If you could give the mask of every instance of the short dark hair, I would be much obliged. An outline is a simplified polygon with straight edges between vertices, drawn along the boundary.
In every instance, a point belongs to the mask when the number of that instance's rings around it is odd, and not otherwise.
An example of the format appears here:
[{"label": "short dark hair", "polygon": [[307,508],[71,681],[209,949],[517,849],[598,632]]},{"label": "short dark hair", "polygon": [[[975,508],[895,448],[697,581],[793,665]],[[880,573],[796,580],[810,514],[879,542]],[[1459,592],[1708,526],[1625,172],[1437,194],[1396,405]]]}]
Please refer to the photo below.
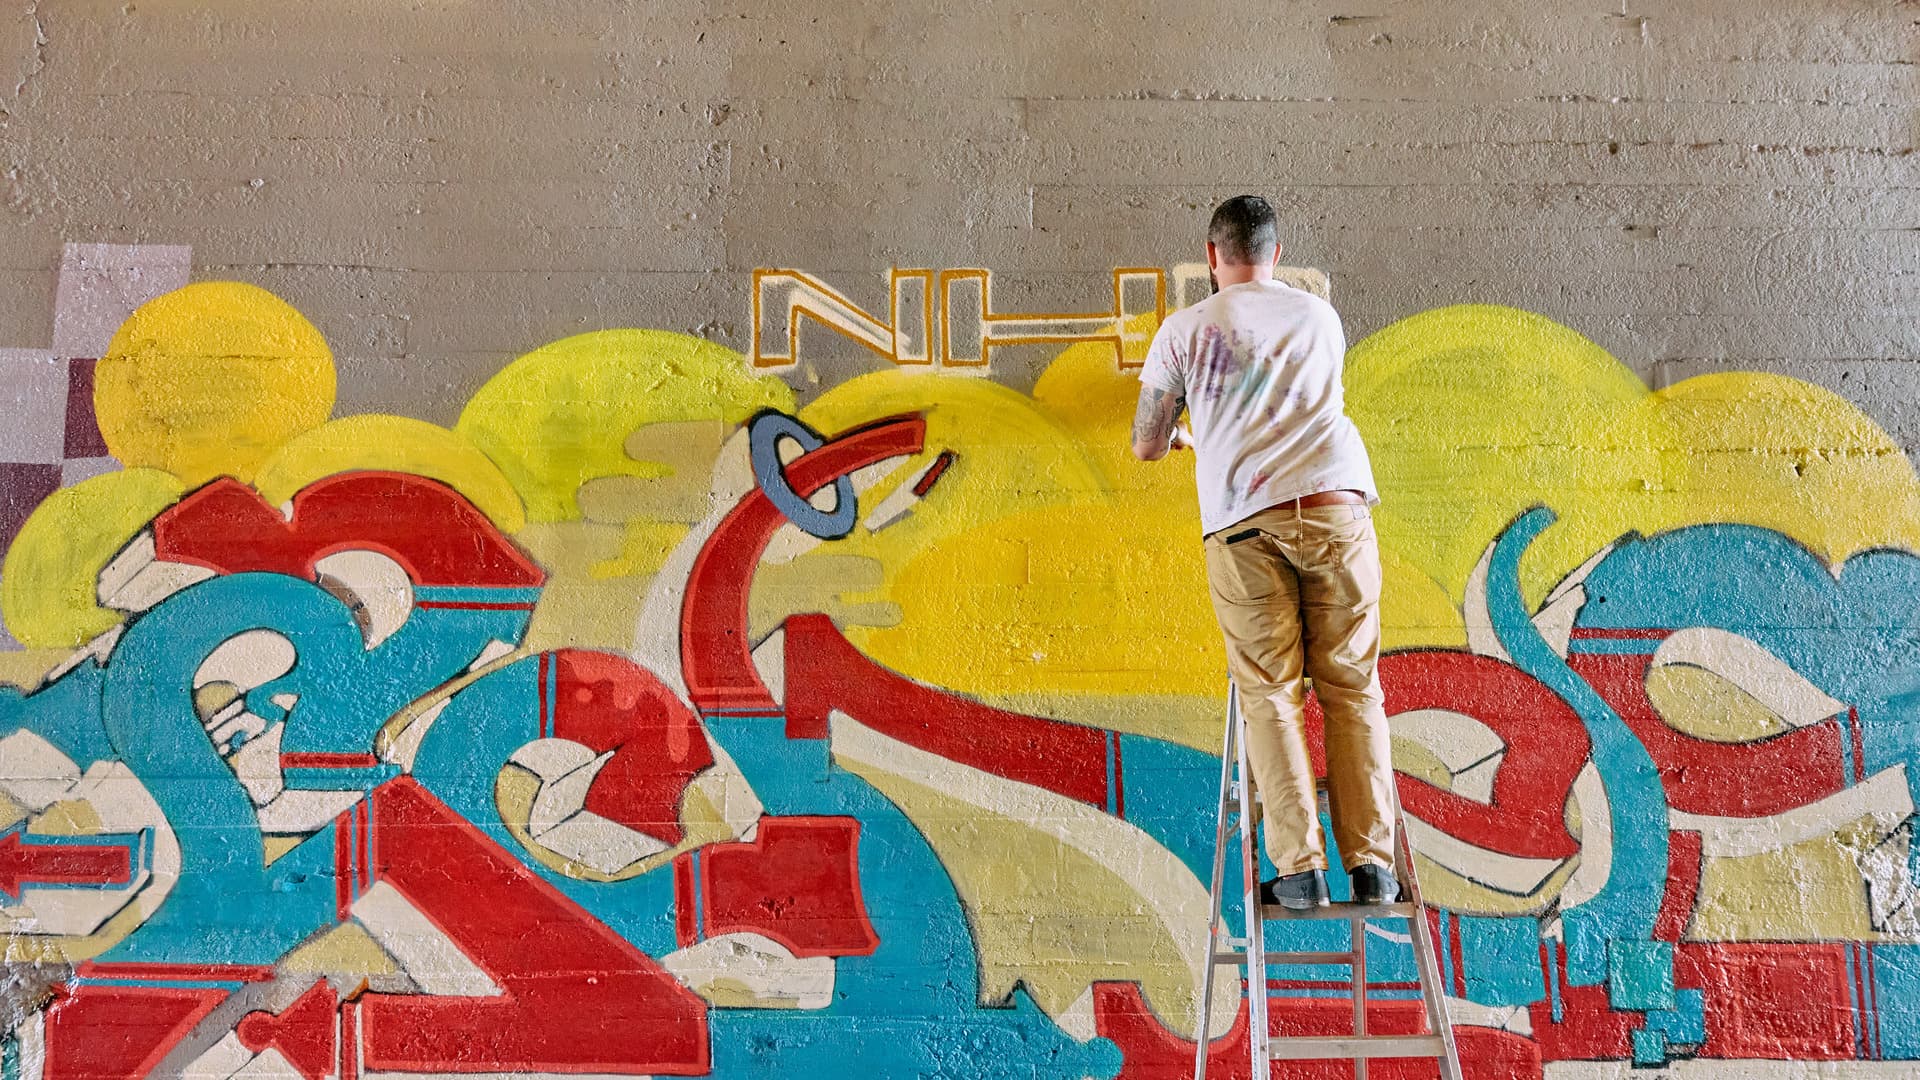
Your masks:
[{"label": "short dark hair", "polygon": [[1239,265],[1258,265],[1271,260],[1278,245],[1277,217],[1272,207],[1263,197],[1256,195],[1240,195],[1222,202],[1213,211],[1208,230],[1208,239],[1215,247],[1219,260],[1224,263]]}]

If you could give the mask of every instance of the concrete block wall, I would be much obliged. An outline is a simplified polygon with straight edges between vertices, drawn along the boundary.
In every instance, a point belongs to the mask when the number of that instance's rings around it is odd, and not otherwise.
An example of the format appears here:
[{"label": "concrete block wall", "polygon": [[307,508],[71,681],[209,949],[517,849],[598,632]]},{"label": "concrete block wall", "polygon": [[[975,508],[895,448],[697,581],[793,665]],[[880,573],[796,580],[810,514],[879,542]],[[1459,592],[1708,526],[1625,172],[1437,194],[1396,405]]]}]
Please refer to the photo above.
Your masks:
[{"label": "concrete block wall", "polygon": [[[483,3],[14,2],[0,25],[0,622],[0,924],[7,930],[8,1076],[742,1075],[1187,1076],[1203,1011],[1223,1076],[1246,1046],[1230,985],[1203,1000],[1199,961],[1221,701],[1189,477],[1124,452],[1142,341],[1188,290],[1207,209],[1242,190],[1273,199],[1300,282],[1330,289],[1349,327],[1348,404],[1377,465],[1395,762],[1470,1077],[1905,1077],[1920,1057],[1920,919],[1914,827],[1920,496],[1913,469],[1920,267],[1920,11],[1905,3],[1373,3],[1020,5]],[[1276,973],[1282,1031],[1333,1031],[1352,1014],[1323,969]],[[1371,946],[1379,1027],[1413,1023],[1401,926]],[[1284,948],[1344,948],[1343,928],[1289,932]]]}]

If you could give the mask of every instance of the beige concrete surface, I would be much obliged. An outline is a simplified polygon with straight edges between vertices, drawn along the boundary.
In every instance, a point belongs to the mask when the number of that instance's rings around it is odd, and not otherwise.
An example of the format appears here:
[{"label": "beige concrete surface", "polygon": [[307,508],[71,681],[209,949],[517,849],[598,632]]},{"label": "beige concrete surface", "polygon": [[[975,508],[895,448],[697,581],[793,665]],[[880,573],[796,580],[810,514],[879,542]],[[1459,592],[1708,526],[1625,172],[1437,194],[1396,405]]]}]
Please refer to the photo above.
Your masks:
[{"label": "beige concrete surface", "polygon": [[1919,8],[1898,2],[1434,3],[950,4],[694,1],[221,3],[13,0],[0,15],[0,309],[0,343],[44,343],[62,242],[191,244],[196,278],[234,277],[272,288],[316,321],[341,357],[344,411],[371,406],[443,420],[508,357],[572,332],[614,326],[666,327],[745,347],[750,269],[803,266],[879,302],[890,265],[988,266],[1007,304],[1069,311],[1097,299],[1109,267],[1181,262],[1211,201],[1245,189],[1267,193],[1282,211],[1290,262],[1328,269],[1354,338],[1417,311],[1462,300],[1520,305],[1579,329],[1644,375],[1751,365],[1844,389],[1906,440],[1916,437],[1891,398],[1920,352]]}]

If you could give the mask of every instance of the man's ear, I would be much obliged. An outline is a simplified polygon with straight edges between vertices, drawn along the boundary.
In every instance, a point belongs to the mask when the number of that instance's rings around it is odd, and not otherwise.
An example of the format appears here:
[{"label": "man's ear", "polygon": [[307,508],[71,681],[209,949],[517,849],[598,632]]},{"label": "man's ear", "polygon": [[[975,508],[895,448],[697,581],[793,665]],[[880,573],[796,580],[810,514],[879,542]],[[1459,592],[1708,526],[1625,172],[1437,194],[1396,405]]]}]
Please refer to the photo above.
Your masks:
[{"label": "man's ear", "polygon": [[1209,240],[1205,244],[1208,266],[1210,271],[1216,271],[1219,265],[1216,247],[1214,243]]},{"label": "man's ear", "polygon": [[1276,269],[1279,264],[1283,245],[1276,241],[1271,265]]}]

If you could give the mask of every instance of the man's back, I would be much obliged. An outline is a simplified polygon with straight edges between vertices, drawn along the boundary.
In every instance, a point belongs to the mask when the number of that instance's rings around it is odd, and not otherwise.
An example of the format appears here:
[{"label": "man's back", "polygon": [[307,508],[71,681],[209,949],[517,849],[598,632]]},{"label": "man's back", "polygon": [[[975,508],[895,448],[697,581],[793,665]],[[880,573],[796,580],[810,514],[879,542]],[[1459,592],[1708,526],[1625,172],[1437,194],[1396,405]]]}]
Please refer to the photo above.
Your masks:
[{"label": "man's back", "polygon": [[1384,700],[1377,677],[1382,571],[1369,503],[1378,501],[1361,436],[1343,413],[1344,333],[1330,304],[1272,280],[1280,252],[1276,215],[1266,200],[1249,194],[1217,206],[1208,227],[1208,266],[1221,288],[1212,298],[1164,319],[1144,366],[1132,434],[1133,452],[1144,461],[1160,460],[1174,444],[1181,401],[1192,411],[1208,585],[1244,719],[1252,778],[1263,796],[1262,832],[1277,877],[1260,885],[1264,901],[1302,910],[1328,903],[1327,853],[1316,810],[1313,768],[1304,732],[1306,680],[1310,677],[1321,707],[1335,838],[1357,902],[1382,904],[1399,896],[1393,873],[1392,767]]},{"label": "man's back", "polygon": [[1231,285],[1200,303],[1167,316],[1156,336],[1140,378],[1144,384],[1184,398],[1192,419],[1203,532],[1218,531],[1258,511],[1303,495],[1343,489],[1363,492],[1369,501],[1377,501],[1369,460],[1357,429],[1344,414],[1341,375],[1346,341],[1333,306],[1313,295],[1269,279]]}]

